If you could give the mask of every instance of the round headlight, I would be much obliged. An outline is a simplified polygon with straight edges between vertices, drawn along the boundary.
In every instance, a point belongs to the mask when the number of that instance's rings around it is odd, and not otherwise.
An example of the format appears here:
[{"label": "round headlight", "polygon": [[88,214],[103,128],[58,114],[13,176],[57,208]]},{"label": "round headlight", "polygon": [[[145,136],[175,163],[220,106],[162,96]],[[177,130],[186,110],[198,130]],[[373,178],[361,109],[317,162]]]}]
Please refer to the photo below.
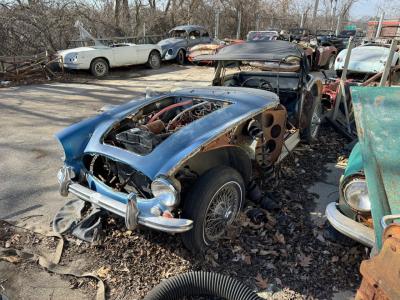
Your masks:
[{"label": "round headlight", "polygon": [[167,53],[170,55],[172,55],[173,51],[172,49],[169,49]]},{"label": "round headlight", "polygon": [[343,191],[344,199],[349,206],[356,211],[365,213],[371,211],[371,205],[368,193],[367,185],[365,179],[357,178],[352,180],[347,184],[345,186]]},{"label": "round headlight", "polygon": [[163,204],[167,206],[175,206],[179,203],[179,199],[177,190],[175,188],[168,180],[161,178],[157,178],[152,182],[151,186],[151,190],[154,196],[154,197],[158,197],[161,198],[162,205]]},{"label": "round headlight", "polygon": [[63,146],[59,140],[57,139],[56,138],[57,144],[57,153],[60,158],[61,158],[62,162],[64,162],[66,158],[65,151]]}]

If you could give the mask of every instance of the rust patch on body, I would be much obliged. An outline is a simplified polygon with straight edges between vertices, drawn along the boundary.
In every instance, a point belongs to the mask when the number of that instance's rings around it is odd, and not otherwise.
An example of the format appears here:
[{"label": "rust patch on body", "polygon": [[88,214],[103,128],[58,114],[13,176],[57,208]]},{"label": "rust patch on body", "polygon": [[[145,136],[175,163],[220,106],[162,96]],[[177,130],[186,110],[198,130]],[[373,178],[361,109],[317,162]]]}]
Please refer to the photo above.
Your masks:
[{"label": "rust patch on body", "polygon": [[380,253],[376,256],[362,262],[360,267],[360,271],[363,277],[361,285],[356,294],[356,300],[379,300],[400,299],[400,247],[400,224],[390,224],[385,230],[383,237],[384,242]]}]

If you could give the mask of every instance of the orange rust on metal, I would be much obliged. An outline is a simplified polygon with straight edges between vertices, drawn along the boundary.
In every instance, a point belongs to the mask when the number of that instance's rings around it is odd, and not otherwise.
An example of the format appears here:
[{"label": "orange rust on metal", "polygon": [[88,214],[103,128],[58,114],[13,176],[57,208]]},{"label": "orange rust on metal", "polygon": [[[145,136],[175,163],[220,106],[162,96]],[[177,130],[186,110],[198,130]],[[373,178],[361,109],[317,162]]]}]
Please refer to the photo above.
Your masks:
[{"label": "orange rust on metal", "polygon": [[[255,149],[256,153],[256,159],[258,164],[267,163],[263,160],[268,160],[268,163],[272,163],[276,161],[279,157],[284,141],[283,137],[286,130],[286,120],[287,116],[286,109],[280,104],[276,109],[268,110],[262,113],[261,123],[263,128],[264,140],[258,142]],[[269,152],[265,158],[264,156],[265,150]]]},{"label": "orange rust on metal", "polygon": [[202,152],[206,152],[211,150],[223,147],[230,146],[231,140],[232,139],[230,131],[220,136],[216,139],[212,141],[208,144],[202,149]]},{"label": "orange rust on metal", "polygon": [[360,267],[360,271],[363,277],[361,285],[356,294],[356,300],[379,300],[400,299],[400,224],[391,224],[385,229],[383,237],[384,242],[380,253],[376,256],[362,262]]},{"label": "orange rust on metal", "polygon": [[165,129],[165,125],[163,121],[159,119],[145,125],[143,126],[146,128],[151,132],[155,134],[159,134]]}]

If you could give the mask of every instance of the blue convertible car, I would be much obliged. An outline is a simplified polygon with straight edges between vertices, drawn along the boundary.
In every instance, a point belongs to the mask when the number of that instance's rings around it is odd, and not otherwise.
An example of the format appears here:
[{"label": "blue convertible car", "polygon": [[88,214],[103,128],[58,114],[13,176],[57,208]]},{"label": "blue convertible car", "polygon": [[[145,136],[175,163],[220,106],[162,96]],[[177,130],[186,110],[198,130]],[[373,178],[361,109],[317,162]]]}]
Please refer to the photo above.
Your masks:
[{"label": "blue convertible car", "polygon": [[[196,251],[202,250],[225,234],[226,226],[232,223],[243,205],[246,191],[256,178],[264,176],[297,145],[302,133],[312,132],[313,113],[307,110],[317,107],[314,102],[319,100],[319,90],[310,76],[299,67],[299,72],[277,73],[262,72],[258,74],[237,74],[238,78],[243,80],[252,88],[227,86],[182,89],[171,93],[149,98],[137,99],[67,128],[57,134],[65,153],[64,165],[58,173],[61,196],[71,194],[124,218],[127,228],[132,229],[139,225],[170,233],[182,233],[184,244],[189,248]],[[280,55],[296,55],[303,59],[297,48]],[[278,84],[279,99],[273,84]],[[267,46],[255,43],[259,49]],[[226,78],[231,83],[236,78]],[[245,58],[251,58],[251,50]]]}]

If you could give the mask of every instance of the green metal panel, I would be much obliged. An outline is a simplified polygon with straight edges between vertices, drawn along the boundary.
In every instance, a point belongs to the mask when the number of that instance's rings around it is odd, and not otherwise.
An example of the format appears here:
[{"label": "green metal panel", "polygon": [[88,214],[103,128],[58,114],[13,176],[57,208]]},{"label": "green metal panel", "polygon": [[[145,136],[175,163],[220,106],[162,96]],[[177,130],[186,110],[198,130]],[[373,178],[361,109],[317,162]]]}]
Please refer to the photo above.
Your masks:
[{"label": "green metal panel", "polygon": [[396,214],[400,213],[400,88],[396,87],[352,87],[351,90],[359,141],[360,143],[365,172],[371,204],[372,215],[373,219],[376,238],[378,248],[380,249],[382,245],[382,229],[380,222],[383,216],[390,214]]},{"label": "green metal panel", "polygon": [[359,143],[356,143],[353,148],[350,154],[346,168],[344,173],[344,177],[346,177],[352,175],[361,171],[364,169],[363,162],[362,158],[361,147]]}]

